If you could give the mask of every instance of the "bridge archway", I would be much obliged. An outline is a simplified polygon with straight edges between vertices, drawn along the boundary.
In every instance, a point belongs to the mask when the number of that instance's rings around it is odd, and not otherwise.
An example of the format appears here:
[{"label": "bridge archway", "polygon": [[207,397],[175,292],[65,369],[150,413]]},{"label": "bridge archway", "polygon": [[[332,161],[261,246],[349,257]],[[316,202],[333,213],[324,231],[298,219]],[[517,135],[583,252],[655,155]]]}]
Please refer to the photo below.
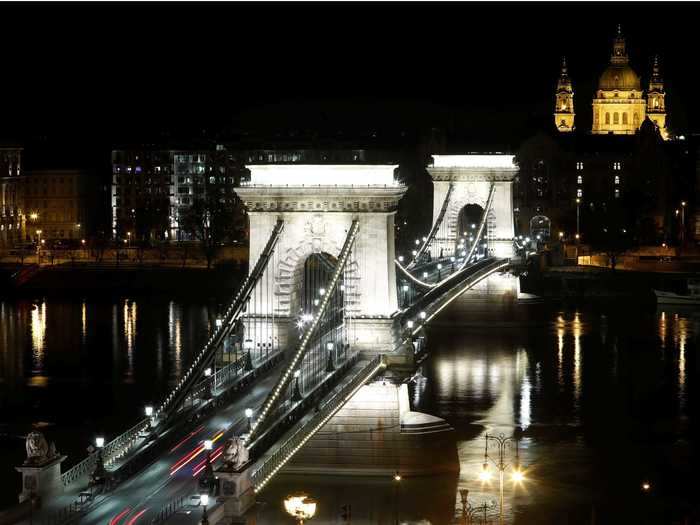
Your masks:
[{"label": "bridge archway", "polygon": [[433,165],[428,167],[434,186],[434,200],[433,213],[434,221],[438,218],[448,196],[449,200],[443,221],[447,221],[446,234],[450,245],[457,245],[460,226],[459,222],[462,209],[469,205],[479,205],[483,210],[486,206],[492,184],[495,191],[488,217],[487,228],[485,233],[490,253],[498,257],[513,257],[513,245],[514,229],[512,195],[512,183],[517,171],[512,155],[493,154],[495,155],[433,155]]},{"label": "bridge archway", "polygon": [[477,229],[483,217],[484,209],[481,205],[469,203],[463,206],[457,214],[457,220],[456,233],[457,237],[454,248],[455,251],[460,251],[460,246],[464,246],[468,250],[471,245],[474,241],[474,236],[476,235]]}]

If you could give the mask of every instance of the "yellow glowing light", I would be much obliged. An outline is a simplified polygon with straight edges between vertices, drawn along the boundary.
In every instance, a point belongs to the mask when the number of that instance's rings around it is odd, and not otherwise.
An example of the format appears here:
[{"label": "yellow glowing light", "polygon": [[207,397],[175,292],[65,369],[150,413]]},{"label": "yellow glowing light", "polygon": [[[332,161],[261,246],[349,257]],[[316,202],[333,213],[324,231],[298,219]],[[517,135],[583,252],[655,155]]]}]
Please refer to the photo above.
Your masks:
[{"label": "yellow glowing light", "polygon": [[642,489],[645,491],[649,491],[651,488],[651,486],[649,482],[644,482],[642,485]]},{"label": "yellow glowing light", "polygon": [[307,520],[313,518],[316,512],[317,502],[304,494],[289,496],[284,500],[284,505],[286,512],[290,515],[295,517],[300,520]]},{"label": "yellow glowing light", "polygon": [[513,482],[519,483],[524,481],[525,479],[524,473],[519,470],[517,470],[513,472],[511,477]]},{"label": "yellow glowing light", "polygon": [[480,473],[479,474],[479,479],[483,482],[489,482],[492,477],[492,475],[488,468],[488,464],[484,464],[482,469]]}]

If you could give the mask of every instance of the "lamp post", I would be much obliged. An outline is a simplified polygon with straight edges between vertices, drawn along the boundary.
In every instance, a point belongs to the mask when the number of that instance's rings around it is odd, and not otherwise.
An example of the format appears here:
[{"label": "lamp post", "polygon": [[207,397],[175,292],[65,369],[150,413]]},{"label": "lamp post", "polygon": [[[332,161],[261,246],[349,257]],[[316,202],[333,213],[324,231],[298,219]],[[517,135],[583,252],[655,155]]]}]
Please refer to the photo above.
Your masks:
[{"label": "lamp post", "polygon": [[201,524],[202,525],[208,525],[209,521],[208,523],[207,507],[209,499],[209,495],[207,494],[201,494],[200,497],[200,505],[202,505],[203,509]]},{"label": "lamp post", "polygon": [[300,376],[300,370],[298,369],[296,370],[295,370],[293,375],[295,380],[294,388],[293,390],[292,401],[297,402],[301,400],[302,398],[300,390],[299,378]]},{"label": "lamp post", "polygon": [[402,287],[404,294],[404,308],[408,306],[409,302],[408,301],[408,297],[409,285],[407,284],[403,284]]},{"label": "lamp post", "polygon": [[576,200],[576,230],[577,240],[580,233],[580,208],[581,198],[577,197]]},{"label": "lamp post", "polygon": [[250,408],[246,408],[245,411],[245,415],[247,419],[247,433],[250,433],[252,428],[252,422],[253,410]]},{"label": "lamp post", "polygon": [[681,247],[685,246],[684,245],[685,235],[685,215],[686,205],[687,205],[686,201],[681,201]]},{"label": "lamp post", "polygon": [[303,494],[290,495],[283,501],[285,510],[289,515],[295,518],[298,525],[303,525],[307,521],[311,519],[315,516],[317,506],[317,502],[307,495],[302,493]]},{"label": "lamp post", "polygon": [[329,373],[333,372],[335,369],[333,357],[333,353],[334,345],[331,341],[326,344],[326,348],[328,353],[327,365],[326,368],[326,372]]},{"label": "lamp post", "polygon": [[[518,439],[512,436],[506,438],[502,433],[498,436],[492,436],[485,434],[485,446],[484,461],[482,470],[479,476],[483,483],[490,480],[491,476],[489,469],[489,460],[495,465],[499,473],[499,523],[503,524],[504,484],[504,478],[506,470],[511,467],[513,471],[511,476],[514,483],[521,483],[525,478],[519,460]],[[515,442],[515,461],[512,465],[506,462],[506,450],[510,442]],[[492,458],[488,452],[489,441],[495,442],[498,450],[498,454],[497,459]]]}]

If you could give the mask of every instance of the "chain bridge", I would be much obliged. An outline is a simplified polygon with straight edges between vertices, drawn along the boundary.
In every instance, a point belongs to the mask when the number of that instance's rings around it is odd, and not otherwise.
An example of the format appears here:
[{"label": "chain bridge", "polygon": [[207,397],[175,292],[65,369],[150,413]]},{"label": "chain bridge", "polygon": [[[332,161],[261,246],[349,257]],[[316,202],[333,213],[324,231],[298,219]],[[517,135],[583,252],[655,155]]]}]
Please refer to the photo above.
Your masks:
[{"label": "chain bridge", "polygon": [[[296,164],[250,165],[251,179],[237,190],[246,207],[250,222],[250,272],[216,324],[206,344],[197,352],[178,383],[145,418],[63,473],[61,455],[17,467],[23,477],[20,502],[35,498],[41,502],[33,516],[16,520],[56,525],[73,522],[115,525],[166,521],[191,494],[206,490],[211,496],[210,523],[243,523],[257,496],[285,468],[303,471],[328,465],[340,471],[338,442],[331,458],[328,442],[313,448],[328,427],[345,428],[340,419],[357,398],[369,408],[382,391],[397,402],[401,434],[429,435],[433,440],[452,431],[441,419],[409,410],[405,378],[411,375],[417,358],[427,351],[422,329],[452,301],[493,274],[507,271],[513,254],[513,218],[511,186],[516,170],[511,155],[440,155],[428,169],[435,185],[432,227],[410,254],[396,255],[394,241],[394,216],[406,188],[394,180],[394,165],[300,165]],[[387,461],[405,463],[402,450],[392,450]],[[390,392],[375,382],[379,378],[396,384]],[[362,470],[356,463],[348,472]]]}]

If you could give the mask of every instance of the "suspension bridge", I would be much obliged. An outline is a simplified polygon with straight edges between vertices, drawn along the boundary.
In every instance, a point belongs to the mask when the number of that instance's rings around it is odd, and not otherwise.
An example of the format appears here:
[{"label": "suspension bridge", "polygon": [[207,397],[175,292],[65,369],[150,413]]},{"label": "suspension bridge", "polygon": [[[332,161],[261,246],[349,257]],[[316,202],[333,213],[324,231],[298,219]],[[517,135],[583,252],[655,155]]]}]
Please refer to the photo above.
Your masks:
[{"label": "suspension bridge", "polygon": [[255,499],[285,466],[367,383],[384,374],[388,367],[410,372],[417,353],[426,350],[416,343],[424,326],[457,297],[495,273],[507,271],[513,255],[513,218],[511,186],[516,170],[510,155],[435,156],[428,169],[434,184],[433,226],[408,255],[394,253],[394,215],[406,188],[394,181],[394,165],[250,165],[251,180],[237,190],[246,207],[250,222],[250,272],[216,324],[216,328],[177,383],[148,416],[65,472],[59,471],[63,456],[46,457],[44,462],[18,467],[23,476],[21,501],[40,495],[41,506],[27,521],[56,525],[73,522],[117,525],[166,521],[188,496],[203,486],[218,500],[209,517],[213,523],[237,523],[255,503]]}]

